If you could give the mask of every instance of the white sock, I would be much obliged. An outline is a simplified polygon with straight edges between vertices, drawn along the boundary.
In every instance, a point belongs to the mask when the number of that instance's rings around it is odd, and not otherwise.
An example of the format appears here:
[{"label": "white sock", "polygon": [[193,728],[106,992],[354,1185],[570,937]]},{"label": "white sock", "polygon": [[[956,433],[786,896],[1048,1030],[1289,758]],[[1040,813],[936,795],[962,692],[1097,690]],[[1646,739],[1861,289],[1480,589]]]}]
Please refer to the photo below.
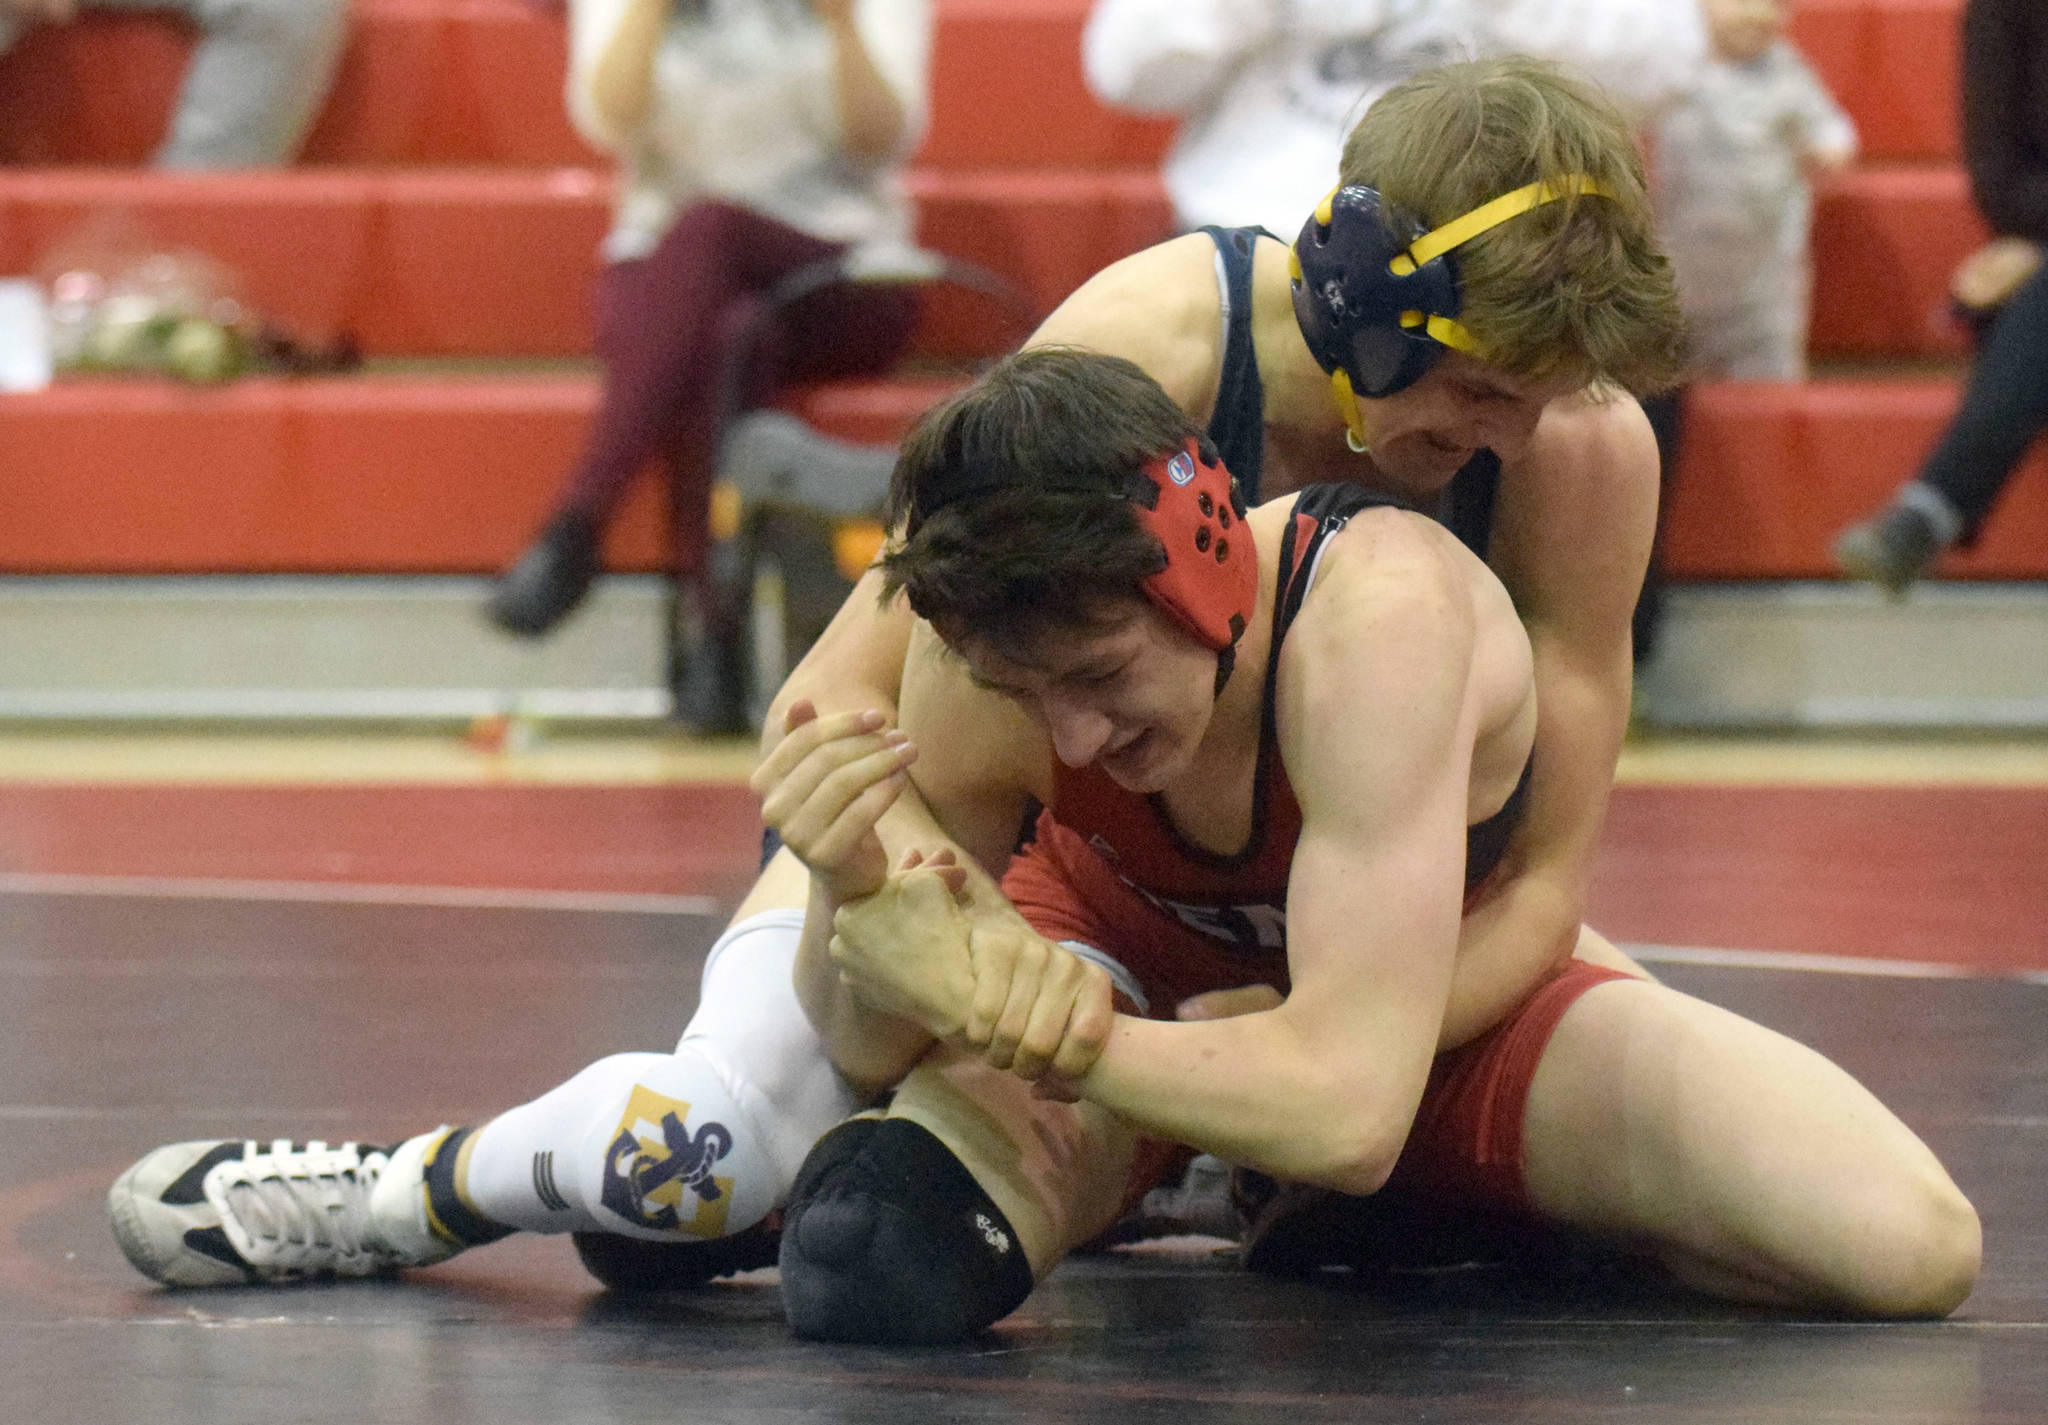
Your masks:
[{"label": "white sock", "polygon": [[529,1231],[601,1230],[654,1239],[725,1236],[751,1226],[783,1200],[812,1144],[861,1105],[830,1065],[821,1042],[795,999],[792,976],[803,913],[774,910],[733,926],[714,944],[703,973],[699,1007],[673,1054],[625,1053],[600,1060],[542,1097],[502,1115],[477,1130],[470,1147],[463,1195],[490,1220]]}]

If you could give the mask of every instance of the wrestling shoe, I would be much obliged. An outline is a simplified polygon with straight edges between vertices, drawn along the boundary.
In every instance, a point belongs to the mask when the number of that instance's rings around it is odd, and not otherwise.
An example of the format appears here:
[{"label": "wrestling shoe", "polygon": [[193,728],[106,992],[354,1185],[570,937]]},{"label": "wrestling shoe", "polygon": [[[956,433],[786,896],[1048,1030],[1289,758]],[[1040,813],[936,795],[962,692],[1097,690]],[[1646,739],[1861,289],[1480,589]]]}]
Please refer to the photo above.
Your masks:
[{"label": "wrestling shoe", "polygon": [[151,1152],[123,1173],[109,1192],[108,1209],[114,1236],[128,1259],[143,1274],[166,1285],[188,1287],[288,1282],[321,1277],[359,1277],[442,1261],[459,1249],[429,1228],[423,1178],[428,1151],[445,1136],[445,1130],[416,1137],[391,1150],[346,1143],[332,1149],[322,1142],[189,1141]]},{"label": "wrestling shoe", "polygon": [[1092,1248],[1104,1248],[1143,1241],[1192,1235],[1213,1237],[1235,1242],[1240,1239],[1245,1223],[1234,1194],[1234,1169],[1210,1153],[1194,1156],[1177,1182],[1148,1191],[1139,1204],[1088,1245]]},{"label": "wrestling shoe", "polygon": [[578,1257],[590,1274],[608,1290],[624,1295],[641,1295],[688,1290],[720,1278],[775,1265],[778,1259],[783,1214],[778,1208],[752,1227],[728,1236],[699,1241],[653,1241],[600,1232],[578,1231],[571,1234]]}]

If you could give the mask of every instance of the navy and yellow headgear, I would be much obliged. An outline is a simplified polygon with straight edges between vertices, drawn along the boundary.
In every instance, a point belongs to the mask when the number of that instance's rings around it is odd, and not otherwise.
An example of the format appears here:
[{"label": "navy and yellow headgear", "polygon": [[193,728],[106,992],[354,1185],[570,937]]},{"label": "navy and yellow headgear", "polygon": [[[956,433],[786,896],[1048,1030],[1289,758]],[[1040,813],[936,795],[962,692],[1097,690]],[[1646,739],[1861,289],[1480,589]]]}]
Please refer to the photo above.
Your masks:
[{"label": "navy and yellow headgear", "polygon": [[1289,258],[1297,321],[1316,360],[1329,375],[1354,450],[1366,449],[1357,397],[1388,397],[1420,380],[1446,348],[1482,355],[1479,342],[1457,320],[1463,299],[1452,250],[1502,223],[1542,205],[1573,195],[1608,195],[1597,181],[1581,174],[1556,185],[1538,182],[1508,192],[1432,230],[1392,208],[1373,187],[1343,185],[1326,196],[1305,224]]}]

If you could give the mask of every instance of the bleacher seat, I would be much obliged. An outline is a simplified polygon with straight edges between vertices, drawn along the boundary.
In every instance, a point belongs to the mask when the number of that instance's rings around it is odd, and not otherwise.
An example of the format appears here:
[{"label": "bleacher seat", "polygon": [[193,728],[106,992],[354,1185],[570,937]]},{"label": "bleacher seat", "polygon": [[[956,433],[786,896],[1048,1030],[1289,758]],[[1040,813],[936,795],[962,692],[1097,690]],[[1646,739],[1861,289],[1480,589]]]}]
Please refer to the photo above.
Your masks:
[{"label": "bleacher seat", "polygon": [[[304,382],[253,381],[221,392],[91,381],[0,402],[0,570],[49,572],[133,569],[492,569],[507,561],[547,504],[595,398],[587,304],[595,247],[607,220],[609,178],[563,119],[561,16],[523,0],[358,0],[350,49],[300,170],[192,178],[139,171],[168,113],[186,43],[161,17],[93,14],[77,25],[33,34],[0,67],[0,268],[22,271],[98,205],[124,205],[166,243],[202,246],[240,270],[254,306],[313,337],[347,329],[373,357],[459,359],[461,369]],[[1803,0],[1794,33],[1861,127],[1866,161],[1823,192],[1816,220],[1815,358],[1860,365],[1801,387],[1704,390],[1691,428],[1672,518],[1672,574],[1683,579],[1823,576],[1828,536],[1910,472],[1955,399],[1961,338],[1941,317],[1948,269],[1984,235],[1955,158],[1958,0]],[[1089,0],[940,0],[932,124],[910,178],[925,245],[981,264],[1017,283],[1042,312],[1097,268],[1166,234],[1170,215],[1155,170],[1172,126],[1103,108],[1081,83],[1077,40]],[[790,400],[833,434],[888,439],[954,378],[938,376],[792,392]],[[2048,576],[2048,509],[2019,493],[1984,547],[1956,567],[1986,577]],[[920,356],[952,358],[986,343],[990,316],[959,295],[936,299],[918,338]],[[629,511],[610,551],[621,568],[659,567],[660,525],[651,497]],[[522,375],[497,363],[535,358],[578,365]],[[1932,374],[1898,375],[1901,361],[1942,363]]]}]

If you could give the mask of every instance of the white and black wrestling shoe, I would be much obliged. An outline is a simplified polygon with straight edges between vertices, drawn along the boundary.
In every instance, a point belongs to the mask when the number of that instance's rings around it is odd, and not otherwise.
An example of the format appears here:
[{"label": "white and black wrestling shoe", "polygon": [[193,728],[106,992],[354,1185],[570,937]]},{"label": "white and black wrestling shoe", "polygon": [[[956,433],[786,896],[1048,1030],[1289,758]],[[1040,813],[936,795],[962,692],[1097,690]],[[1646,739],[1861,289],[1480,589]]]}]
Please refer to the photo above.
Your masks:
[{"label": "white and black wrestling shoe", "polygon": [[360,1277],[443,1260],[459,1249],[430,1229],[423,1183],[424,1163],[446,1131],[418,1136],[391,1150],[344,1143],[332,1149],[322,1142],[191,1141],[160,1147],[123,1172],[108,1194],[112,1232],[130,1262],[142,1273],[168,1286],[193,1287],[289,1282],[324,1277]]}]

